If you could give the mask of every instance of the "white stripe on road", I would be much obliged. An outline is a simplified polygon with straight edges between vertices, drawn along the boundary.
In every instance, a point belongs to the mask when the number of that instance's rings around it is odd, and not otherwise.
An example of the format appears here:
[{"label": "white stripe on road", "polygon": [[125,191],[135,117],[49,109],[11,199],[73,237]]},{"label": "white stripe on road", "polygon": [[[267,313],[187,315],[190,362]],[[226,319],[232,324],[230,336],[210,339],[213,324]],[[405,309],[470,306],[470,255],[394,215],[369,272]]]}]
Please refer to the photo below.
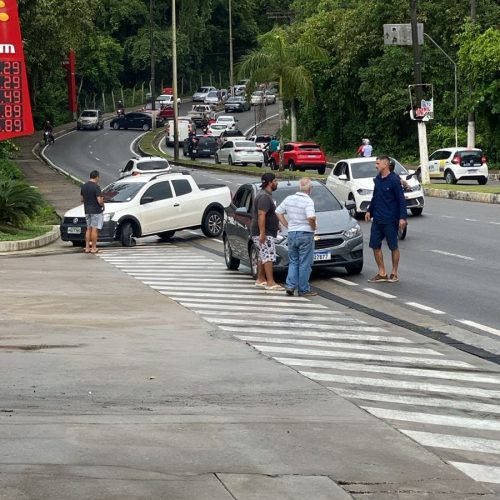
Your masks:
[{"label": "white stripe on road", "polygon": [[[175,271],[178,270],[191,270],[195,269],[204,270],[207,268],[207,263],[192,263],[194,264],[178,263],[177,265],[173,263],[168,263],[164,264],[156,264],[154,269],[169,270]],[[119,268],[129,268],[136,269],[151,268],[151,262],[143,262],[141,263],[134,263],[112,264]],[[224,265],[211,262],[210,267],[211,269],[216,268],[222,270],[227,268]]]},{"label": "white stripe on road", "polygon": [[[298,321],[296,320],[302,321],[306,320],[309,322],[319,321],[337,323],[344,323],[367,324],[363,321],[355,318],[348,317],[344,317],[337,315],[327,318],[323,316],[318,316],[305,318],[303,315],[283,314],[280,312],[275,314],[266,312],[261,316],[265,316],[266,320],[272,319],[276,319],[289,322]],[[196,310],[197,313],[209,316],[235,316],[242,317],[241,312],[226,311],[223,307],[221,311]],[[254,324],[253,315],[247,320],[247,324]],[[274,330],[270,331],[267,329],[267,333],[274,333]],[[364,336],[359,336],[360,340],[364,339]],[[403,339],[404,342],[410,342],[409,340]]]},{"label": "white stripe on road", "polygon": [[443,408],[450,408],[471,411],[500,414],[500,406],[491,404],[481,403],[477,403],[469,401],[461,401],[451,400],[447,398],[430,398],[426,396],[407,396],[378,393],[374,393],[366,391],[353,390],[336,387],[327,387],[342,397],[353,399],[360,399],[370,401],[394,403],[402,405],[423,406]]},{"label": "white stripe on road", "polygon": [[[209,304],[202,300],[200,301],[193,300],[189,302],[179,302],[184,306],[190,308],[200,308],[218,310],[230,310],[234,311],[257,312],[264,314],[268,311],[276,311],[275,304],[269,305],[262,304],[261,306],[244,305],[234,305],[226,303],[222,304],[217,303],[215,304]],[[317,307],[317,304],[301,304],[304,308],[300,307],[288,308],[284,307],[280,307],[279,311],[285,313],[317,314],[326,315],[335,315],[341,313],[337,311],[331,311]],[[235,302],[239,304],[239,300]]]},{"label": "white stripe on road", "polygon": [[436,366],[460,368],[467,368],[473,366],[465,362],[442,359],[434,358],[415,358],[399,356],[392,356],[358,353],[354,353],[342,351],[306,349],[264,345],[252,344],[252,347],[264,353],[274,353],[325,357],[353,359],[362,359],[372,361],[379,361],[427,366],[436,367]]},{"label": "white stripe on road", "polygon": [[449,380],[458,380],[471,382],[500,384],[500,376],[491,375],[474,372],[445,371],[414,368],[386,366],[382,365],[373,365],[361,363],[352,363],[335,361],[315,360],[296,358],[284,358],[274,357],[278,362],[292,366],[302,366],[331,369],[350,371],[364,371],[376,373],[384,373],[398,375],[431,378],[439,378]]},{"label": "white stripe on road", "polygon": [[[289,339],[266,337],[256,337],[235,335],[235,338],[247,342],[257,342],[283,344],[287,344],[320,347],[343,348],[353,350],[384,351],[412,354],[442,355],[430,349],[414,347],[384,346],[386,345],[364,345],[342,342],[327,341],[300,339],[293,338]],[[335,375],[315,374],[319,376],[336,377]],[[320,380],[335,380],[327,378],[322,379]],[[372,380],[370,379],[361,379],[362,380]]]},{"label": "white stripe on road", "polygon": [[[238,299],[214,298],[205,298],[199,303],[203,304],[206,303],[227,304],[248,305],[253,306],[260,301],[255,299],[249,301]],[[282,302],[277,301],[282,297],[270,297],[269,294],[261,297],[266,300],[260,304],[262,304],[261,311],[266,305],[270,307],[272,300],[272,307],[291,306],[290,301]],[[196,301],[197,297],[194,297],[193,294],[177,294],[178,296],[174,299],[182,304]],[[169,296],[173,295],[164,291],[159,291],[159,293]],[[301,306],[308,306],[307,299],[304,299],[306,303],[300,303]],[[207,294],[200,294],[204,296]]]},{"label": "white stripe on road", "polygon": [[[158,271],[142,272],[144,271],[131,272],[124,270],[129,274],[133,275],[138,278],[150,279],[155,278],[164,280],[179,281],[179,280],[186,281],[200,281],[198,278],[199,274],[190,272],[176,272],[175,275],[170,272]],[[240,282],[254,283],[254,281],[241,275],[236,275],[221,273],[217,271],[209,272],[204,271],[203,276],[205,281],[220,280],[232,280]]]},{"label": "white stripe on road", "polygon": [[[191,273],[198,268],[193,266],[183,267],[166,267],[162,266],[156,267],[143,267],[145,268],[134,266],[123,266],[123,268],[119,267],[119,269],[125,272],[130,274],[153,273],[161,274],[162,273],[170,272],[172,276],[177,276],[181,277],[183,273]],[[212,274],[213,276],[218,274],[214,271],[210,272],[203,272],[204,277]],[[203,270],[207,266],[202,266],[199,270]],[[218,270],[222,272],[222,269]]]},{"label": "white stripe on road", "polygon": [[500,225],[500,222],[499,222],[492,221],[488,222],[488,224],[499,225]]},{"label": "white stripe on road", "polygon": [[471,321],[467,320],[466,320],[456,320],[463,324],[479,329],[492,334],[500,336],[500,330],[487,326]]},{"label": "white stripe on road", "polygon": [[474,258],[462,255],[439,250],[430,250],[431,252],[436,253],[438,254],[452,257],[462,259],[462,260],[475,261],[476,259]]},{"label": "white stripe on road", "polygon": [[431,307],[414,302],[406,302],[406,305],[413,307],[435,314],[446,314],[444,311],[438,310]]},{"label": "white stripe on road", "polygon": [[479,220],[477,219],[466,218],[463,220],[467,221],[474,222],[479,222]]},{"label": "white stripe on road", "polygon": [[[183,283],[216,283],[214,284],[220,283],[224,284],[229,283],[250,285],[254,286],[254,281],[245,277],[233,276],[227,276],[219,275],[212,278],[207,278],[187,277],[184,274],[181,278]],[[179,283],[179,276],[172,277],[171,275],[165,276],[151,273],[147,275],[134,275],[138,279],[153,280],[160,282],[171,283]],[[204,273],[203,276],[207,276]]]},{"label": "white stripe on road", "polygon": [[348,280],[341,278],[336,277],[334,278],[330,278],[333,280],[341,283],[344,284],[351,286],[358,286],[358,284]]},{"label": "white stripe on road", "polygon": [[465,474],[470,477],[476,481],[488,483],[500,484],[500,467],[495,466],[485,465],[451,461],[449,464],[455,467]]},{"label": "white stripe on road", "polygon": [[179,292],[207,292],[209,296],[213,296],[214,293],[227,294],[234,296],[235,293],[242,294],[246,296],[256,295],[261,296],[264,292],[245,284],[241,285],[239,284],[231,285],[226,287],[222,286],[216,288],[215,286],[209,287],[193,287],[189,284],[184,285],[181,283],[169,286],[163,283],[144,282],[157,290],[162,290],[174,293]]},{"label": "white stripe on road", "polygon": [[388,379],[374,379],[366,377],[347,376],[341,375],[311,372],[298,371],[303,375],[314,380],[329,382],[377,387],[394,388],[410,390],[415,391],[435,393],[465,395],[488,398],[496,398],[500,397],[500,391],[491,390],[474,387],[457,386],[447,385],[422,383],[418,381],[412,381]]},{"label": "white stripe on road", "polygon": [[400,431],[423,446],[452,449],[466,451],[483,453],[500,454],[500,441],[481,438],[452,435],[426,432],[400,429]]},{"label": "white stripe on road", "polygon": [[451,415],[443,415],[395,410],[371,407],[361,406],[364,409],[376,417],[389,420],[395,420],[443,426],[458,427],[464,428],[496,431],[500,431],[500,421],[496,420],[462,417]]},{"label": "white stripe on road", "polygon": [[376,289],[370,288],[364,288],[364,291],[386,298],[396,298],[396,296],[386,293]]},{"label": "white stripe on road", "polygon": [[[159,290],[161,293],[175,297],[188,299],[192,297],[205,297],[210,298],[219,297],[220,299],[216,301],[221,303],[229,297],[234,297],[234,293],[225,294],[223,293],[209,293],[187,292],[183,291],[175,292],[166,292]],[[285,297],[281,294],[278,296],[274,296],[270,294],[265,294],[258,291],[253,294],[247,294],[246,298],[251,298],[254,300],[258,299],[265,301],[270,301],[283,300]],[[286,302],[281,303],[285,305],[291,305],[292,303],[302,301],[307,302],[307,298],[297,297],[293,298],[289,297]],[[236,299],[235,303],[244,303]]]}]

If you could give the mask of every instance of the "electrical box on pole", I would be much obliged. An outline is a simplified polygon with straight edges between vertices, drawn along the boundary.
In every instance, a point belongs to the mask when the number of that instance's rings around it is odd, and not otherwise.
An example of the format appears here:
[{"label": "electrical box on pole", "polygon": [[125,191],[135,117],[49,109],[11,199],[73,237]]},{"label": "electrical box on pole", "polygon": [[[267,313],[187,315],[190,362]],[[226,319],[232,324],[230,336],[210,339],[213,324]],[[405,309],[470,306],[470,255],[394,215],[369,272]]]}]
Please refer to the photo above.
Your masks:
[{"label": "electrical box on pole", "polygon": [[[395,45],[412,46],[412,33],[411,24],[383,24],[384,38],[384,44],[389,45]],[[424,27],[422,23],[417,23],[418,41],[418,45],[423,45],[424,41]]]}]

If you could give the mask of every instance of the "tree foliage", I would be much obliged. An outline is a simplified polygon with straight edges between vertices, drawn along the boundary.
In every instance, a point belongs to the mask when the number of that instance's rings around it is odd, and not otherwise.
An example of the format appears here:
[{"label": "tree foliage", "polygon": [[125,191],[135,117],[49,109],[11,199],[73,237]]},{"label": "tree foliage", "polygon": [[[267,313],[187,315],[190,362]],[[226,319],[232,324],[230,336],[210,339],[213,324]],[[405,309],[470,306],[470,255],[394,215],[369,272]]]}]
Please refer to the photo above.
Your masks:
[{"label": "tree foliage", "polygon": [[43,199],[37,190],[23,181],[15,179],[0,179],[0,225],[18,227],[22,227],[23,223],[29,218],[35,215],[39,209],[43,204]]}]

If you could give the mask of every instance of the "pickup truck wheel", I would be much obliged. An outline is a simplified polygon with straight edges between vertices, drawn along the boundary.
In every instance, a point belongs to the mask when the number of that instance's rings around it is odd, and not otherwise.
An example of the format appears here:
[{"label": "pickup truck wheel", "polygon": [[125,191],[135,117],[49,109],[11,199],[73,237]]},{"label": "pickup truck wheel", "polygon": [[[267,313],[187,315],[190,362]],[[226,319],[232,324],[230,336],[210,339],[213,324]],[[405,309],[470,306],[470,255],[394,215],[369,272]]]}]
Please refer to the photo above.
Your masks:
[{"label": "pickup truck wheel", "polygon": [[228,164],[231,166],[233,163],[232,158],[230,155],[228,158]]},{"label": "pickup truck wheel", "polygon": [[122,225],[120,239],[122,246],[128,247],[132,247],[135,246],[136,242],[134,238],[134,233],[132,223],[128,222],[126,222]]},{"label": "pickup truck wheel", "polygon": [[351,275],[360,274],[363,268],[363,261],[355,263],[346,265],[345,268],[348,274]]},{"label": "pickup truck wheel", "polygon": [[146,131],[146,132],[150,130],[150,128],[151,128],[149,124],[145,123],[144,125],[143,123],[142,130]]},{"label": "pickup truck wheel", "polygon": [[296,166],[293,160],[290,160],[288,164],[288,166],[290,171],[294,171],[296,170]]},{"label": "pickup truck wheel", "polygon": [[119,130],[120,126],[119,128],[119,123],[117,122],[116,121],[113,125],[113,129],[115,130]]},{"label": "pickup truck wheel", "polygon": [[220,164],[222,162],[220,162],[218,154],[216,153],[214,156],[214,160],[216,164]]},{"label": "pickup truck wheel", "polygon": [[252,245],[249,248],[249,259],[251,274],[253,278],[257,278],[257,274],[258,256],[259,255],[258,250],[254,244],[250,244]]},{"label": "pickup truck wheel", "polygon": [[237,259],[233,257],[232,251],[228,238],[226,238],[228,237],[224,238],[224,254],[226,266],[229,270],[237,270],[239,267],[240,263],[240,259]]},{"label": "pickup truck wheel", "polygon": [[174,230],[170,230],[172,231],[165,231],[157,234],[160,238],[161,239],[165,241],[171,239],[174,235],[176,231]]},{"label": "pickup truck wheel", "polygon": [[204,218],[202,224],[201,228],[204,235],[211,238],[218,237],[222,233],[223,225],[223,213],[215,209],[211,209],[206,213]]}]

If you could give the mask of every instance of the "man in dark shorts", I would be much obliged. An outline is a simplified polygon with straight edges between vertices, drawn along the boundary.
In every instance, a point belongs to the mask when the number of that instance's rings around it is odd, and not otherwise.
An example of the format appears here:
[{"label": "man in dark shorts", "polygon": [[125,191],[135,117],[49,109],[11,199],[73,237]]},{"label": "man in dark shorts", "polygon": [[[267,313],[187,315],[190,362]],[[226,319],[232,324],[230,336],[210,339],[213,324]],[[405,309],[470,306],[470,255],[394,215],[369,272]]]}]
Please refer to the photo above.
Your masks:
[{"label": "man in dark shorts", "polygon": [[276,206],[271,193],[276,190],[278,184],[276,177],[273,173],[264,173],[261,178],[261,189],[256,196],[253,203],[252,210],[251,234],[253,242],[259,253],[257,269],[257,275],[256,286],[264,287],[268,290],[284,291],[284,288],[279,285],[274,281],[273,272],[273,264],[276,260],[275,240],[279,227],[279,221],[275,212]]},{"label": "man in dark shorts", "polygon": [[98,231],[102,229],[103,223],[104,200],[102,195],[100,186],[98,185],[99,177],[99,171],[93,170],[90,174],[90,179],[81,187],[81,200],[83,203],[87,226],[85,237],[85,253],[90,253],[94,254],[98,252],[97,245]]},{"label": "man in dark shorts", "polygon": [[[365,219],[368,223],[373,216],[369,245],[373,250],[379,273],[368,281],[372,283],[385,282],[398,282],[398,268],[400,257],[400,252],[398,246],[398,228],[403,230],[406,226],[407,211],[405,198],[400,179],[390,168],[392,160],[387,156],[381,156],[376,158],[376,167],[378,174],[374,179],[375,186],[372,199],[366,213]],[[384,237],[392,253],[392,271],[388,277],[385,267],[381,247]]]}]

